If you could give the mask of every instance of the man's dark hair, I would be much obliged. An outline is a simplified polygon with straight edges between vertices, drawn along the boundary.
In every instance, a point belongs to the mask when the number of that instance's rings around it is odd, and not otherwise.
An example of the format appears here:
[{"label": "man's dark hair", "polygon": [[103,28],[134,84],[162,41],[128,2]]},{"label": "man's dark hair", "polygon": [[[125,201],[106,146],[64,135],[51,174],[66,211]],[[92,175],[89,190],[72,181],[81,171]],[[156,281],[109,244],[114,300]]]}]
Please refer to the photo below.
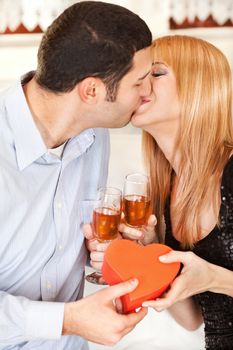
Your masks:
[{"label": "man's dark hair", "polygon": [[36,80],[40,86],[55,93],[71,91],[77,83],[88,77],[92,76],[100,78],[105,83],[107,91],[107,98],[110,102],[115,100],[119,83],[122,78],[133,66],[133,57],[136,51],[140,50],[147,47],[151,44],[152,38],[151,32],[145,22],[137,15],[125,8],[117,5],[95,1],[84,1],[75,4],[64,11],[48,28],[42,39],[38,53],[38,67],[36,73]]}]

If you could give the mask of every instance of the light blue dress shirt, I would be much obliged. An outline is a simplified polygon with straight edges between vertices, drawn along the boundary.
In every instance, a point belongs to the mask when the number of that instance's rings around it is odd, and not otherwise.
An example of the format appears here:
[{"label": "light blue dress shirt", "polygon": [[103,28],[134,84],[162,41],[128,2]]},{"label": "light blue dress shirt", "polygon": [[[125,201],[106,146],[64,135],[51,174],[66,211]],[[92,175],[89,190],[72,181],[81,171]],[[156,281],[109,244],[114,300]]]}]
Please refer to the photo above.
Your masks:
[{"label": "light blue dress shirt", "polygon": [[0,94],[0,349],[81,350],[89,348],[82,338],[75,336],[61,336],[64,308],[64,302],[77,300],[82,297],[84,280],[84,269],[86,261],[86,252],[82,228],[83,224],[91,221],[94,200],[98,188],[106,183],[109,153],[109,138],[108,131],[104,129],[90,129],[71,139],[66,143],[61,158],[47,149],[34,122],[27,104],[20,81],[15,86]]}]

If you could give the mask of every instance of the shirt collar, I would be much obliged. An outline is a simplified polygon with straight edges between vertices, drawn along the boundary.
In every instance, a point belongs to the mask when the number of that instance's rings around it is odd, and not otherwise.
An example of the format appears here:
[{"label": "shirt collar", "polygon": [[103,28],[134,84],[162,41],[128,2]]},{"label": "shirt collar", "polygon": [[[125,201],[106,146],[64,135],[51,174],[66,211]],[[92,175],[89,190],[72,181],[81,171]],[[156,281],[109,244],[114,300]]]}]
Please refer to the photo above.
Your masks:
[{"label": "shirt collar", "polygon": [[16,153],[17,160],[19,169],[22,170],[28,166],[43,155],[48,150],[35,124],[27,103],[22,87],[21,82],[19,82],[7,91],[5,97],[5,103],[7,115],[11,126],[14,137]]},{"label": "shirt collar", "polygon": [[85,153],[91,146],[93,143],[95,139],[95,133],[94,129],[87,129],[83,131],[78,135],[69,140],[69,148],[72,149],[76,149],[76,151],[79,154]]}]

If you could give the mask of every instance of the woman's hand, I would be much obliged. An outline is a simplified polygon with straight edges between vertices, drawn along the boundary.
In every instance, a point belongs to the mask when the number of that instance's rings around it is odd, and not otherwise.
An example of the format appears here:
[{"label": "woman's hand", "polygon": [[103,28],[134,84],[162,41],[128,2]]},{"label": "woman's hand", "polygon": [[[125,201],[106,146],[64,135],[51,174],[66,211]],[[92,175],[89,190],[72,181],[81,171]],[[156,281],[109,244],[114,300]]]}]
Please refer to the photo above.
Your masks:
[{"label": "woman's hand", "polygon": [[209,263],[191,252],[186,252],[172,251],[165,255],[159,257],[159,260],[164,263],[181,262],[183,266],[181,273],[173,282],[168,292],[164,294],[163,298],[159,298],[154,301],[147,301],[143,303],[143,307],[144,306],[152,307],[158,311],[161,311],[165,309],[169,308],[174,304],[196,294],[211,290],[212,285],[214,280],[215,270],[215,265]]},{"label": "woman's hand", "polygon": [[127,226],[123,221],[119,226],[119,230],[122,235],[122,237],[126,239],[135,240],[144,245],[150,244],[151,243],[156,242],[156,238],[155,227],[157,223],[157,221],[155,215],[150,215],[148,222],[146,226],[144,226],[142,230],[139,230],[135,228]]}]

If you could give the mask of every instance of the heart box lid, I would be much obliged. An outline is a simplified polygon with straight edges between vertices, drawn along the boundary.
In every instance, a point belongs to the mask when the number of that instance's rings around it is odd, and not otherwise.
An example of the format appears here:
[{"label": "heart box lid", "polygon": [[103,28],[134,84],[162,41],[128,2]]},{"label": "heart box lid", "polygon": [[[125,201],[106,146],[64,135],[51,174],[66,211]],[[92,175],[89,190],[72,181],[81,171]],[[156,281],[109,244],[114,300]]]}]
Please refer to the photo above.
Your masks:
[{"label": "heart box lid", "polygon": [[104,279],[110,286],[136,277],[140,282],[134,291],[123,296],[121,298],[124,313],[129,313],[140,307],[145,300],[152,300],[160,296],[165,292],[180,270],[180,262],[170,263],[163,263],[159,261],[158,257],[171,251],[172,249],[166,245],[154,243],[146,246],[140,245],[132,241],[124,239],[119,240],[115,238],[109,245],[106,251],[102,271]]}]

